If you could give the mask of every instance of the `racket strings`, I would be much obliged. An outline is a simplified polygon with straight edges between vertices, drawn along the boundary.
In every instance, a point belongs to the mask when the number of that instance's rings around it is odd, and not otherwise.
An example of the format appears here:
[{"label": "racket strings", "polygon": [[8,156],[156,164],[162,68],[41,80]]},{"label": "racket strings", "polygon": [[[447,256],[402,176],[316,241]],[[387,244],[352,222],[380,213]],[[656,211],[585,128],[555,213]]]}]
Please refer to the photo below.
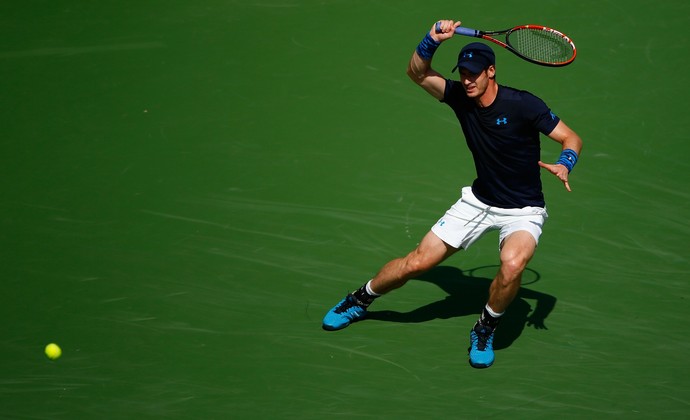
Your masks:
[{"label": "racket strings", "polygon": [[554,64],[568,62],[573,56],[574,50],[570,42],[560,34],[548,30],[544,30],[536,28],[528,28],[512,31],[508,36],[507,40],[510,46],[522,55],[530,59],[541,62]]}]

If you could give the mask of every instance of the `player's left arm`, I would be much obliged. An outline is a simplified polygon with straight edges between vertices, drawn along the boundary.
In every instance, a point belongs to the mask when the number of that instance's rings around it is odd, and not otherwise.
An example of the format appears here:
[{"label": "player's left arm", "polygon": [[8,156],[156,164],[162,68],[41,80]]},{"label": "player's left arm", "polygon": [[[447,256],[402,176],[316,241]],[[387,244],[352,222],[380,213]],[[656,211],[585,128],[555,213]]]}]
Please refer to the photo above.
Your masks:
[{"label": "player's left arm", "polygon": [[[578,134],[568,127],[563,121],[559,121],[555,128],[548,135],[548,137],[561,144],[563,151],[572,150],[579,156],[582,148],[582,141]],[[560,179],[564,184],[565,188],[569,191],[571,191],[568,180],[569,168],[563,164],[557,163],[553,164],[549,164],[539,161],[539,166],[547,170]]]}]

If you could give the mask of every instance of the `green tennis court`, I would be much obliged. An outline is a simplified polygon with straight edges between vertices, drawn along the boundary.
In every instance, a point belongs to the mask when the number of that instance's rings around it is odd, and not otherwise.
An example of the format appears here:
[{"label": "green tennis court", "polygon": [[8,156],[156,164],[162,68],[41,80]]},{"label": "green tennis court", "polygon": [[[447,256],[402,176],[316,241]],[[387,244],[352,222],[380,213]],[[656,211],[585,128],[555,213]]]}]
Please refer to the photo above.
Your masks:
[{"label": "green tennis court", "polygon": [[[690,418],[690,299],[688,155],[689,38],[690,3],[679,1],[509,1],[498,3],[339,0],[6,2],[0,6],[0,73],[3,83],[0,170],[0,276],[3,286],[0,301],[0,417],[11,419],[112,418],[324,419],[329,418]],[[386,261],[410,251],[474,177],[474,169],[454,114],[409,81],[404,71],[412,51],[434,21],[443,17],[482,29],[502,29],[522,23],[546,24],[573,37],[579,56],[568,68],[540,68],[496,48],[499,83],[535,92],[585,140],[584,152],[571,178],[572,194],[553,178],[543,176],[550,218],[523,286],[496,338],[496,364],[488,370],[473,370],[467,363],[468,332],[483,304],[498,261],[496,236],[490,237],[374,304],[371,319],[332,334],[321,329],[321,317],[347,292],[361,285]],[[434,58],[434,68],[449,76],[464,37],[444,43]],[[50,341],[62,346],[62,358],[50,362],[42,351]],[[543,140],[542,159],[555,162],[559,145]],[[526,325],[537,312],[547,329]]]}]

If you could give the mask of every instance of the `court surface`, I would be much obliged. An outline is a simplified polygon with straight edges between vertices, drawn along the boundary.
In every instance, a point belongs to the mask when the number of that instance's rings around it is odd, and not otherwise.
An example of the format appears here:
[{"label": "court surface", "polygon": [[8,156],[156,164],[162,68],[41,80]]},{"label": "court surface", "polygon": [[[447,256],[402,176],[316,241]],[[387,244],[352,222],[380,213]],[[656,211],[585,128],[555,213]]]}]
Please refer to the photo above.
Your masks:
[{"label": "court surface", "polygon": [[[3,82],[0,170],[0,266],[3,289],[0,300],[0,417],[13,419],[120,418],[316,419],[333,418],[690,418],[690,332],[688,144],[688,66],[690,3],[678,1],[507,1],[497,5],[463,5],[457,2],[333,0],[155,1],[7,2],[0,7],[0,72]],[[520,293],[496,336],[496,365],[481,371],[467,364],[468,333],[482,306],[497,263],[497,236],[492,235],[371,306],[371,319],[335,333],[321,330],[321,317],[345,295],[371,277],[383,263],[412,249],[475,174],[454,114],[407,79],[406,62],[426,31],[439,18],[458,18],[471,27],[496,30],[522,23],[545,23],[574,38],[579,58],[568,68],[548,69],[523,62],[504,50],[496,50],[499,83],[535,92],[585,140],[584,152],[571,178],[572,194],[547,173],[543,176],[550,218]],[[433,67],[449,77],[458,50],[468,39],[457,37],[440,47]],[[63,357],[51,363],[42,352],[50,341],[62,346]],[[544,138],[541,157],[556,161],[558,145]]]}]

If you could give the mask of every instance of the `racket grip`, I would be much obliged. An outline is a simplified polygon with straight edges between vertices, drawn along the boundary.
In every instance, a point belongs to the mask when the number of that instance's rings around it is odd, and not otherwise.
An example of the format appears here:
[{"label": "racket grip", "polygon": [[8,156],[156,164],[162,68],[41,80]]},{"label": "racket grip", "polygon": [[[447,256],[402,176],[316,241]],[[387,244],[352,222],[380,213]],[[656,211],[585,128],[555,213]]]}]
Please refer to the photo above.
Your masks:
[{"label": "racket grip", "polygon": [[473,37],[479,37],[480,35],[478,30],[473,29],[460,26],[456,28],[455,29],[455,34]]},{"label": "racket grip", "polygon": [[[479,31],[474,29],[473,29],[460,26],[456,28],[455,29],[455,34],[473,37],[479,37]],[[441,23],[437,21],[435,28],[436,33],[440,33],[441,31]]]}]

